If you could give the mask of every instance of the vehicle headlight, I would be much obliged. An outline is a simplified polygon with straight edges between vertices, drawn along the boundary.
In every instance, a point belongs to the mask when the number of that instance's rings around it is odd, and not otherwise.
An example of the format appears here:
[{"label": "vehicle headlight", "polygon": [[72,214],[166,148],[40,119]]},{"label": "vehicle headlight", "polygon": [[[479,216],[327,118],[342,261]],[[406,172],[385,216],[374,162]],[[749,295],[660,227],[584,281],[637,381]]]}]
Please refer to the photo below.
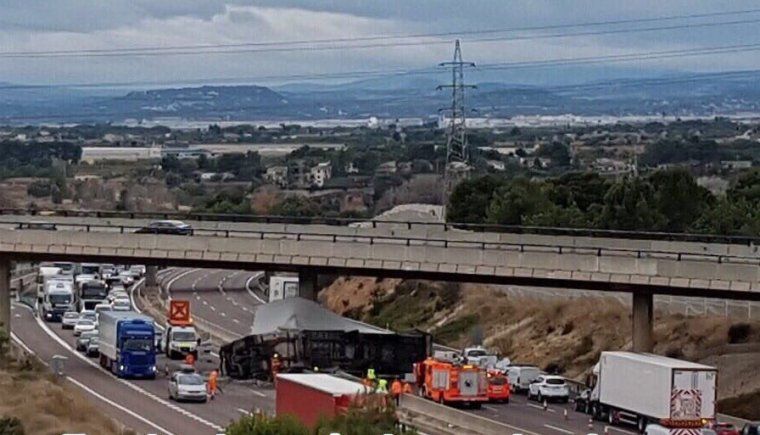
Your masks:
[{"label": "vehicle headlight", "polygon": [[119,368],[120,371],[123,371],[124,370],[124,366],[122,365],[120,365]]},{"label": "vehicle headlight", "polygon": [[150,369],[151,372],[156,372],[156,366],[151,366]]}]

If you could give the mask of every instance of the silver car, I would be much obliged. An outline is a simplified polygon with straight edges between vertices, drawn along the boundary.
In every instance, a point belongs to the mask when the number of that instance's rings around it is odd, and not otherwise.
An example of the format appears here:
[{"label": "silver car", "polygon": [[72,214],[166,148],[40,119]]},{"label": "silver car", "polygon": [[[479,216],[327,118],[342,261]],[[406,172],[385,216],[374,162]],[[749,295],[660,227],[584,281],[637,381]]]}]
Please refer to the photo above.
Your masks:
[{"label": "silver car", "polygon": [[170,379],[169,384],[169,398],[178,401],[196,401],[205,403],[208,399],[207,392],[207,386],[203,377],[197,373],[181,371],[173,374]]},{"label": "silver car", "polygon": [[79,313],[75,311],[68,311],[63,314],[62,320],[62,329],[73,329],[80,317]]}]

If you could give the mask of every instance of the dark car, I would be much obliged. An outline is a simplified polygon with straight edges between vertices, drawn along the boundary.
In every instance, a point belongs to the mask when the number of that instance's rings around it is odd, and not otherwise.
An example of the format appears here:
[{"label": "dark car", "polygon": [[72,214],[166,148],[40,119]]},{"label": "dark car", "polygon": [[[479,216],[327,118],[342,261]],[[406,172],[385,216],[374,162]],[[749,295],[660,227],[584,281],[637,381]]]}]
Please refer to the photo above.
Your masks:
[{"label": "dark car", "polygon": [[748,423],[744,425],[744,426],[741,433],[743,435],[760,435],[760,423]]},{"label": "dark car", "polygon": [[158,234],[181,235],[193,235],[193,230],[191,226],[181,221],[173,220],[163,220],[161,221],[155,221],[144,227],[137,230],[136,233],[147,234]]}]

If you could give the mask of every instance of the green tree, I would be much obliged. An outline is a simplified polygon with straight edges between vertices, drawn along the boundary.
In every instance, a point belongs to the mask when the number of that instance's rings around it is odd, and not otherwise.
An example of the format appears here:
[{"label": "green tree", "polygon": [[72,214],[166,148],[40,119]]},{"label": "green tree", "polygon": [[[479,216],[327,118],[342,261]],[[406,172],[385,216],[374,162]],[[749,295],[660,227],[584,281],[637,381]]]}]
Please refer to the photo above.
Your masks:
[{"label": "green tree", "polygon": [[638,231],[656,231],[661,229],[666,222],[666,218],[653,206],[654,200],[654,189],[649,182],[641,178],[635,178],[621,180],[612,185],[605,196],[605,203],[598,218],[597,226],[601,228]]},{"label": "green tree", "polygon": [[696,221],[689,230],[701,233],[729,235],[760,236],[760,205],[756,202],[753,203],[743,199],[735,199],[723,198],[718,201],[701,216]]},{"label": "green tree", "polygon": [[543,184],[539,182],[533,182],[524,178],[517,178],[503,186],[499,187],[494,195],[487,212],[487,222],[493,224],[522,225],[533,216],[549,208],[552,204],[547,197]]},{"label": "green tree", "polygon": [[491,175],[462,181],[455,187],[449,199],[446,218],[448,222],[463,223],[485,223],[487,211],[490,205],[496,190],[504,184],[504,180]]},{"label": "green tree", "polygon": [[690,173],[685,168],[674,168],[672,169],[657,171],[648,178],[654,190],[651,204],[658,213],[664,216],[666,223],[659,229],[671,232],[685,232],[701,216],[715,199],[708,190],[698,185]]},{"label": "green tree", "polygon": [[286,197],[279,203],[272,207],[271,212],[272,215],[282,216],[303,217],[311,217],[320,215],[321,211],[318,204],[306,197],[295,195],[291,195]]}]

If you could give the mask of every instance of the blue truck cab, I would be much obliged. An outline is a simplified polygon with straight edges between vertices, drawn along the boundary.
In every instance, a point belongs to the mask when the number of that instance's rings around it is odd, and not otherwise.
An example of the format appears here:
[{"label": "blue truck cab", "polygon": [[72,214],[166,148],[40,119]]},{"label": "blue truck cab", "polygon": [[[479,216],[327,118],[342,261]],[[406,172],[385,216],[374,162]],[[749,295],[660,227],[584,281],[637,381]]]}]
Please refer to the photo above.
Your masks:
[{"label": "blue truck cab", "polygon": [[99,314],[99,339],[100,365],[122,378],[156,378],[156,354],[154,342],[155,334],[153,320],[149,317],[134,312],[104,311]]}]

